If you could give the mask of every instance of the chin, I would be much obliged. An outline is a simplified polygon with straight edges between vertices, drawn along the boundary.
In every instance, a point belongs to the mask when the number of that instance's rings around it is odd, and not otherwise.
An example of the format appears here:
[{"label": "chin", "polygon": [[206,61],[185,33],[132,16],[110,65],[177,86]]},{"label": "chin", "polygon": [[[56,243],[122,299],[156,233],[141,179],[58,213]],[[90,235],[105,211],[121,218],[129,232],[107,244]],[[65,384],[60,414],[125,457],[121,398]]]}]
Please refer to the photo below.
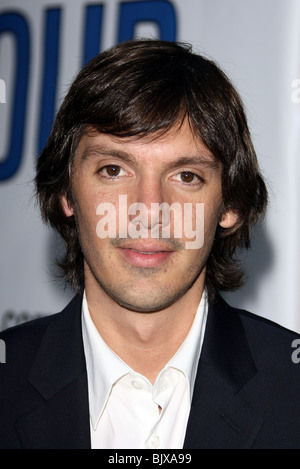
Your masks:
[{"label": "chin", "polygon": [[141,297],[135,297],[131,296],[130,299],[128,296],[115,295],[110,294],[110,297],[121,306],[131,311],[139,313],[145,313],[145,314],[158,312],[163,310],[167,308],[177,301],[181,297],[184,295],[189,288],[186,288],[176,292],[172,296],[168,290],[167,295],[156,294],[154,297],[152,290],[152,295],[146,293]]}]

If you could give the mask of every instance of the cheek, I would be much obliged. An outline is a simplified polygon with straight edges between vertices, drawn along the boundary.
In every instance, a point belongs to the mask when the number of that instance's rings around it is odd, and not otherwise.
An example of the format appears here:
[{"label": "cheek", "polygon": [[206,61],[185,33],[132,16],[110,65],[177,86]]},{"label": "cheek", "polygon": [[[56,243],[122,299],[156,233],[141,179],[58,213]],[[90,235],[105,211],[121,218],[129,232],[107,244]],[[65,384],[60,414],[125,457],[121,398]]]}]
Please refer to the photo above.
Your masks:
[{"label": "cheek", "polygon": [[183,211],[183,223],[182,221],[184,237],[186,241],[195,240],[187,245],[191,248],[197,249],[207,245],[211,245],[213,241],[216,229],[219,221],[221,209],[221,204],[219,199],[215,201],[203,202],[198,202],[192,205],[187,203]]},{"label": "cheek", "polygon": [[76,201],[74,204],[74,215],[77,228],[79,236],[82,241],[84,240],[93,238],[95,236],[96,238],[96,227],[98,218],[96,213],[97,207],[97,202],[91,197],[86,197],[79,193],[76,197]]},{"label": "cheek", "polygon": [[214,203],[206,203],[204,206],[204,226],[205,238],[209,240],[213,240],[220,218],[222,210],[222,204],[220,200],[219,200]]},{"label": "cheek", "polygon": [[[82,248],[85,253],[91,253],[91,249],[101,251],[103,247],[107,245],[107,238],[114,238],[118,235],[119,213],[119,207],[118,196],[114,194],[105,195],[98,192],[92,193],[91,191],[87,192],[80,191],[76,195],[76,201],[74,205],[74,215]],[[125,212],[125,223],[127,229],[127,216]]]}]

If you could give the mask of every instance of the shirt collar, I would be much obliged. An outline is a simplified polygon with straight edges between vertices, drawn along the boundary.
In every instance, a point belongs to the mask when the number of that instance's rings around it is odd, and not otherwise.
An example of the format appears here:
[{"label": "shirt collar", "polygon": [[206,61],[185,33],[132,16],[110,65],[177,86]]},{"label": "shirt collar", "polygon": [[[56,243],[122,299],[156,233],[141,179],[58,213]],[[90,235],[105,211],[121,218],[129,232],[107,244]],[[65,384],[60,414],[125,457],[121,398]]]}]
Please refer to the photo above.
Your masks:
[{"label": "shirt collar", "polygon": [[[89,405],[91,422],[94,429],[96,428],[110,393],[112,385],[129,372],[134,372],[120,357],[115,354],[102,338],[95,326],[91,318],[88,308],[85,292],[84,291],[82,306],[82,321],[83,341],[86,360],[88,381]],[[178,350],[166,365],[159,375],[170,366],[183,372],[187,379],[191,400],[192,397],[197,370],[204,334],[208,308],[206,290],[204,290],[201,301],[199,305],[190,331]]]},{"label": "shirt collar", "polygon": [[111,349],[102,338],[92,320],[88,308],[85,292],[84,291],[82,306],[82,324],[84,348],[86,360],[88,381],[89,403],[90,415],[93,427],[95,429],[103,410],[109,395],[112,385],[119,379],[126,374],[132,369],[124,363]]},{"label": "shirt collar", "polygon": [[199,305],[191,328],[188,334],[178,350],[165,367],[172,367],[178,369],[184,373],[188,381],[190,393],[190,400],[192,398],[197,371],[204,335],[208,309],[207,294],[206,289],[204,291]]}]

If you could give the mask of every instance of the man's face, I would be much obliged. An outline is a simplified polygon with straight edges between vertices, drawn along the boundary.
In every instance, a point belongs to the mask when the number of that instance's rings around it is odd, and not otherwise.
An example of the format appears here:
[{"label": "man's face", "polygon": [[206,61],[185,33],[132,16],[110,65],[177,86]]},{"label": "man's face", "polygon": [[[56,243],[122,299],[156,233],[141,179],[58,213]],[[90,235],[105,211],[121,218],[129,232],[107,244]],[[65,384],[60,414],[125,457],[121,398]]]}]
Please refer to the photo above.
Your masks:
[{"label": "man's face", "polygon": [[[222,214],[221,166],[200,139],[191,132],[189,125],[186,121],[182,127],[175,127],[162,136],[125,139],[92,131],[86,132],[80,140],[76,154],[72,176],[73,204],[62,198],[62,206],[67,216],[74,215],[84,258],[85,284],[122,306],[133,311],[150,312],[166,308],[188,292],[193,292],[200,299],[204,284],[206,261],[211,249],[218,223],[225,227],[232,226],[236,220],[233,213]],[[170,210],[170,217],[163,217],[164,212],[156,210],[163,202],[166,207],[176,207],[178,212]],[[197,227],[200,243],[189,244]],[[204,227],[203,222],[201,207],[204,208]]]}]

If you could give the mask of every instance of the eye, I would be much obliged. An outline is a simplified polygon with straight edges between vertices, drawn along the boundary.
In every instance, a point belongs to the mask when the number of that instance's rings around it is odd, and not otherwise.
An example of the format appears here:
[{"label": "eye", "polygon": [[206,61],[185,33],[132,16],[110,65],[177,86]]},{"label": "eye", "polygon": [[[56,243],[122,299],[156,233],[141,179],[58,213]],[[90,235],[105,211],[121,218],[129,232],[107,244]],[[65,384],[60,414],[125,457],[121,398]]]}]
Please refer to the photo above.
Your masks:
[{"label": "eye", "polygon": [[122,176],[126,175],[126,171],[121,167],[117,165],[111,165],[113,164],[104,166],[98,170],[98,173],[103,177],[111,179]]},{"label": "eye", "polygon": [[196,177],[196,175],[194,173],[187,171],[180,173],[180,177],[182,181],[182,182],[189,183],[194,182],[194,180]]},{"label": "eye", "polygon": [[179,173],[172,177],[172,179],[185,184],[190,185],[194,185],[201,184],[202,181],[203,183],[203,179],[198,175],[191,171],[183,171]]}]

